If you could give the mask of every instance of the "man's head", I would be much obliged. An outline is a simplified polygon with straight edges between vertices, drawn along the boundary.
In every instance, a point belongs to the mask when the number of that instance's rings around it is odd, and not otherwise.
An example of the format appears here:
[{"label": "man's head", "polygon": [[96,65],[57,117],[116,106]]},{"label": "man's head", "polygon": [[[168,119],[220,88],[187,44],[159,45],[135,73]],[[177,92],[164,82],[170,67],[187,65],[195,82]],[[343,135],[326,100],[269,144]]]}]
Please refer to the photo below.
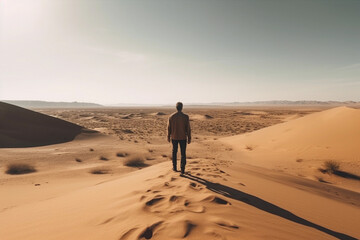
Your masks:
[{"label": "man's head", "polygon": [[183,104],[181,102],[177,102],[176,104],[176,108],[178,111],[182,111],[183,107]]}]

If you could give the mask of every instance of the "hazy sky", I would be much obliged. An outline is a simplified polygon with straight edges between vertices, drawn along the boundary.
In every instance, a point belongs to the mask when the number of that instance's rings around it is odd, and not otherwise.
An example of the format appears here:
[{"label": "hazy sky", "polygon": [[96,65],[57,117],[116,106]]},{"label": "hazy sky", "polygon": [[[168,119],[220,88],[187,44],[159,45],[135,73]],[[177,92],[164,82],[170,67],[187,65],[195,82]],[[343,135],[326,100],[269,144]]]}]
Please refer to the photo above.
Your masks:
[{"label": "hazy sky", "polygon": [[360,0],[354,0],[152,0],[113,0],[0,0],[0,99],[16,99],[58,101],[85,101],[105,104],[116,103],[172,103],[180,100],[184,102],[219,102],[273,100],[360,100]]}]

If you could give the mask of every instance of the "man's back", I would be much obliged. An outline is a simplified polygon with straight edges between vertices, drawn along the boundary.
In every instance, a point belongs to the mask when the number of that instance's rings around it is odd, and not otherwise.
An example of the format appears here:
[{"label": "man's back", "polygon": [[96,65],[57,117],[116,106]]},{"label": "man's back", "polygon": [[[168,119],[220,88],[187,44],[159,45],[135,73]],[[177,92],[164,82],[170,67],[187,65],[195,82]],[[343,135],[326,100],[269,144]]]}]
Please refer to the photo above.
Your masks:
[{"label": "man's back", "polygon": [[191,133],[189,121],[189,116],[179,111],[179,112],[174,113],[169,117],[168,128],[168,133],[171,135],[171,139],[176,140],[186,140],[187,138],[191,138]]}]

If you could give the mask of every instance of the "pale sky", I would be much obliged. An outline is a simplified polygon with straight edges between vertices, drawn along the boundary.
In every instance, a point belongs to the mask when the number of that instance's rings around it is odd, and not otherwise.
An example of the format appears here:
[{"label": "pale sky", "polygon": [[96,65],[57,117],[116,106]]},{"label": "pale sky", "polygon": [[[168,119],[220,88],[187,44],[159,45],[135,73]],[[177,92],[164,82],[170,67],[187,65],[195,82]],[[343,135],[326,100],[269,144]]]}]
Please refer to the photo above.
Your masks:
[{"label": "pale sky", "polygon": [[0,0],[0,100],[84,101],[105,104],[128,103],[167,104],[181,101],[188,103],[280,100],[349,100],[360,101],[360,0],[163,0]]}]

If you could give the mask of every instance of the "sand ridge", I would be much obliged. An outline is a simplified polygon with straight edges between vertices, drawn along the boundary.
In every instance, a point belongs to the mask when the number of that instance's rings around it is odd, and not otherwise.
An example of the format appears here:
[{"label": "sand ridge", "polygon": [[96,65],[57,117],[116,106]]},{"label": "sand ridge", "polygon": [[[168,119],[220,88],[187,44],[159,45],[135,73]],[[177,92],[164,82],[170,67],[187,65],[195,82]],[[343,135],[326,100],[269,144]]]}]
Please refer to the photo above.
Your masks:
[{"label": "sand ridge", "polygon": [[[335,183],[344,184],[351,189],[360,190],[357,183],[360,179],[360,164],[359,160],[360,152],[358,145],[360,141],[360,110],[346,107],[339,107],[312,114],[250,133],[220,139],[221,141],[229,145],[236,151],[241,152],[241,157],[245,162],[278,170],[292,173],[307,177]],[[321,174],[319,170],[327,160],[332,160],[340,163],[345,177],[337,179],[333,177],[331,178],[327,175]],[[347,176],[345,172],[349,173]]]},{"label": "sand ridge", "polygon": [[0,148],[19,147],[31,147],[65,142],[73,140],[83,129],[81,126],[33,111],[2,102],[0,102],[0,123],[1,127],[0,132]]}]

